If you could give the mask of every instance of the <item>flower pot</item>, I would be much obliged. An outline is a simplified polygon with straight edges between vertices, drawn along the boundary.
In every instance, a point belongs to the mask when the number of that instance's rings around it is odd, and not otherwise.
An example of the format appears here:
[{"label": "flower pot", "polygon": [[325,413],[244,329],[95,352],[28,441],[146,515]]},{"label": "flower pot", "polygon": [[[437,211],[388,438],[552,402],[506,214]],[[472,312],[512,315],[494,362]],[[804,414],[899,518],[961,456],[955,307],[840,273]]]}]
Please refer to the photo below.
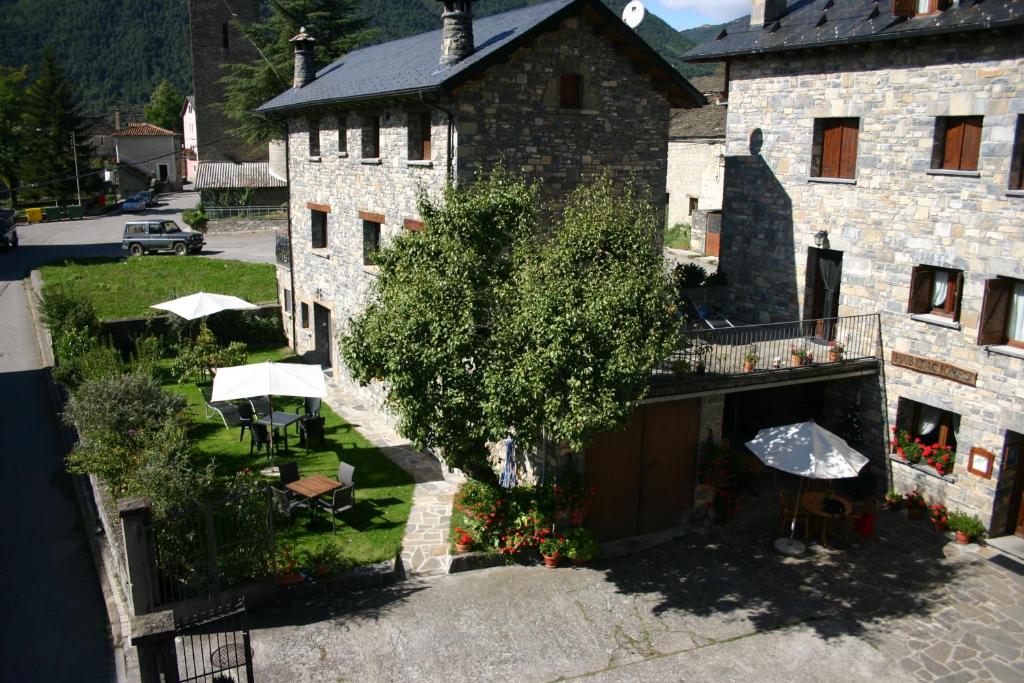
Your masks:
[{"label": "flower pot", "polygon": [[956,542],[962,544],[967,544],[971,542],[971,538],[969,534],[961,531],[956,531],[955,534]]},{"label": "flower pot", "polygon": [[744,361],[743,368],[744,372],[753,372],[756,367],[756,361]]},{"label": "flower pot", "polygon": [[332,573],[331,567],[327,565],[315,565],[313,568],[313,572],[316,577],[320,578],[324,578],[328,576]]},{"label": "flower pot", "polygon": [[842,356],[841,352],[835,351],[828,351],[828,359],[830,363],[838,362],[842,360]]},{"label": "flower pot", "polygon": [[943,522],[932,520],[934,530],[938,533],[945,533],[947,529],[947,523]]},{"label": "flower pot", "polygon": [[803,360],[801,356],[794,354],[791,357],[791,363],[793,367],[798,367],[803,364]]},{"label": "flower pot", "polygon": [[456,543],[455,546],[457,553],[461,553],[460,554],[469,552],[471,550],[472,544],[468,544]]},{"label": "flower pot", "polygon": [[552,555],[543,555],[544,563],[545,567],[550,568],[557,568],[559,565],[561,557],[559,553],[555,553]]},{"label": "flower pot", "polygon": [[913,520],[918,520],[922,519],[925,511],[921,508],[907,508],[907,515],[908,519]]},{"label": "flower pot", "polygon": [[284,587],[296,585],[303,582],[305,577],[300,572],[290,572],[286,573],[281,573],[277,575],[277,581],[278,585]]}]

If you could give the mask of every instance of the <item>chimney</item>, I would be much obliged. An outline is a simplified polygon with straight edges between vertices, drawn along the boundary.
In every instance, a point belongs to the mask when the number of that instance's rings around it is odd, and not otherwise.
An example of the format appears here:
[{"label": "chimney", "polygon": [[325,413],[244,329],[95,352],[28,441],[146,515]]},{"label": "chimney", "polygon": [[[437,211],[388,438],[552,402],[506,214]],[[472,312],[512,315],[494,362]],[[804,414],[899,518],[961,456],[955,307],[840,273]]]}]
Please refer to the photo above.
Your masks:
[{"label": "chimney", "polygon": [[119,131],[121,128],[121,111],[119,106],[116,106],[114,112],[114,127],[115,131]]},{"label": "chimney", "polygon": [[752,0],[752,8],[750,26],[756,28],[772,23],[780,17],[786,10],[787,0]]},{"label": "chimney", "polygon": [[294,66],[293,89],[299,89],[316,79],[316,70],[314,48],[315,39],[307,33],[305,27],[301,27],[299,34],[289,40],[294,44]]},{"label": "chimney", "polygon": [[440,65],[446,67],[456,64],[472,54],[475,48],[473,34],[471,5],[473,0],[441,0],[445,6],[442,15],[443,26]]}]

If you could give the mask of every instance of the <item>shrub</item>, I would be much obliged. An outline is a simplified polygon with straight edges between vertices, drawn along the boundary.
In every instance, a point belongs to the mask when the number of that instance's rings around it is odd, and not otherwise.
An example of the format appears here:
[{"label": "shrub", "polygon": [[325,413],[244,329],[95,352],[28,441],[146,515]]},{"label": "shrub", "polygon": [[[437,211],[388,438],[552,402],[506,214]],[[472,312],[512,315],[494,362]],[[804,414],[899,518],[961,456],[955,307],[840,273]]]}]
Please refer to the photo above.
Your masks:
[{"label": "shrub", "polygon": [[49,287],[44,289],[40,301],[40,313],[44,323],[48,328],[56,341],[61,336],[67,331],[73,329],[83,332],[90,336],[94,336],[99,331],[99,320],[94,306],[91,300],[76,292]]},{"label": "shrub", "polygon": [[208,226],[208,222],[209,218],[205,211],[205,208],[202,202],[198,202],[194,209],[182,211],[182,220],[194,231],[202,233],[206,233]]},{"label": "shrub", "polygon": [[134,339],[134,349],[132,354],[131,367],[134,372],[160,380],[160,361],[163,356],[163,345],[160,339],[154,336],[147,336]]},{"label": "shrub", "polygon": [[126,374],[113,377],[102,377],[85,382],[72,394],[67,406],[66,419],[78,428],[82,441],[93,441],[108,446],[131,446],[140,441],[145,442],[149,433],[159,430],[167,421],[177,422],[183,419],[182,414],[186,406],[185,398],[163,390],[153,378],[138,374]]},{"label": "shrub", "polygon": [[566,546],[565,553],[568,558],[577,560],[588,561],[600,556],[600,544],[598,536],[593,530],[582,527],[573,527],[566,532]]},{"label": "shrub", "polygon": [[981,519],[976,515],[970,515],[961,511],[953,511],[948,513],[948,528],[953,531],[962,533],[967,535],[973,539],[982,539],[986,534],[986,529]]},{"label": "shrub", "polygon": [[700,287],[704,285],[708,275],[707,271],[700,265],[692,262],[675,266],[672,273],[673,282],[677,289],[692,288]]}]

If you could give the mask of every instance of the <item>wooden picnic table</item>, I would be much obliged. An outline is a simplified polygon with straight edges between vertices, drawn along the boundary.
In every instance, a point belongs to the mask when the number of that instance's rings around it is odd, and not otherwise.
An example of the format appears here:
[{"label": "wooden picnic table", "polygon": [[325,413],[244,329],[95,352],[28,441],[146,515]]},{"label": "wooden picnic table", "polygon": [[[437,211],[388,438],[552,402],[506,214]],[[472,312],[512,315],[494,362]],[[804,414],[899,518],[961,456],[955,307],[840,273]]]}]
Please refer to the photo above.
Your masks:
[{"label": "wooden picnic table", "polygon": [[293,482],[291,482],[286,485],[288,489],[311,500],[340,488],[345,485],[335,479],[331,479],[322,475],[310,475]]}]

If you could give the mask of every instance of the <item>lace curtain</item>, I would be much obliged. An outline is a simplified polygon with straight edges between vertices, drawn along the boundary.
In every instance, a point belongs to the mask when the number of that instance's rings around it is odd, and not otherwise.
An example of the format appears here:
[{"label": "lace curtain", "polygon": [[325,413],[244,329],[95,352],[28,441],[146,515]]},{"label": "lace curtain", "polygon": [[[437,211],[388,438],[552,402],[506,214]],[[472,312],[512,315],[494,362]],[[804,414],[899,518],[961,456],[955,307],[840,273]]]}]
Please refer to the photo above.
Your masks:
[{"label": "lace curtain", "polygon": [[947,297],[949,282],[949,274],[944,271],[936,271],[933,276],[934,285],[933,288],[933,299],[932,304],[933,308],[943,308]]},{"label": "lace curtain", "polygon": [[1011,296],[1007,334],[1008,338],[1013,340],[1024,341],[1024,283],[1019,282],[1014,285]]}]

